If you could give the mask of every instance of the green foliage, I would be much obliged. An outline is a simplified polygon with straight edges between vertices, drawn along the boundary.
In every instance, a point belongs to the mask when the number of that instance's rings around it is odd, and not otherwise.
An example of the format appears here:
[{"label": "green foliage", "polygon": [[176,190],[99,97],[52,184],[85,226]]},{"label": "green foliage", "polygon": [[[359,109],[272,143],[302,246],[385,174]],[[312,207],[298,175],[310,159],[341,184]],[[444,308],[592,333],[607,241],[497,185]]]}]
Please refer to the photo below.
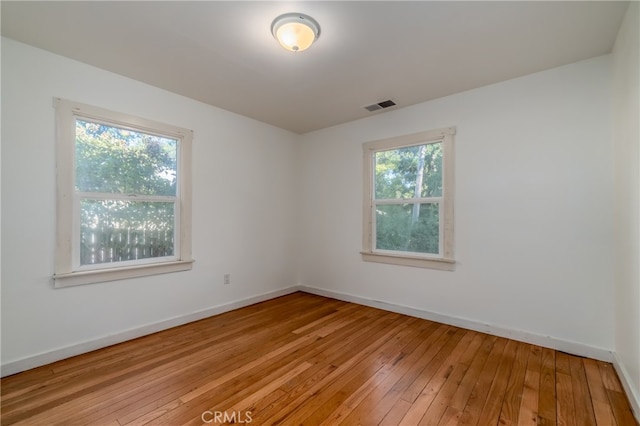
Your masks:
[{"label": "green foliage", "polygon": [[[378,152],[375,158],[375,200],[403,199],[407,200],[421,198],[440,197],[442,193],[442,143],[436,143]],[[402,204],[376,204],[376,248],[386,250],[426,253],[434,254],[439,252],[439,204],[435,202],[410,202]]]},{"label": "green foliage", "polygon": [[437,254],[439,250],[439,215],[438,204],[420,204],[418,220],[413,221],[413,204],[394,204],[392,205],[379,205],[376,210],[376,245],[377,249],[411,252]]},{"label": "green foliage", "polygon": [[136,132],[92,122],[77,120],[76,129],[76,190],[84,192],[91,192],[174,196],[176,192],[176,162],[177,140]]},{"label": "green foliage", "polygon": [[[376,199],[414,198],[418,178],[419,164],[423,163],[422,172],[423,177],[420,187],[420,197],[437,197],[442,195],[442,142],[430,144],[377,152],[375,156],[375,195]],[[419,156],[422,149],[423,157]]]}]

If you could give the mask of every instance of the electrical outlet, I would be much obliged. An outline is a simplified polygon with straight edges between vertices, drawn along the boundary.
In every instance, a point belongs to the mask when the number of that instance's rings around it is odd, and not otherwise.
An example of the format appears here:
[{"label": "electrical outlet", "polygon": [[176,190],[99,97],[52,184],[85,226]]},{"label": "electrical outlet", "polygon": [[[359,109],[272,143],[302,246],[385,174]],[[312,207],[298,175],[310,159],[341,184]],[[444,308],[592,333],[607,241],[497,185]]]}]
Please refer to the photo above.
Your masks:
[{"label": "electrical outlet", "polygon": [[224,274],[224,285],[230,285],[231,283],[230,274],[226,273],[228,274]]}]

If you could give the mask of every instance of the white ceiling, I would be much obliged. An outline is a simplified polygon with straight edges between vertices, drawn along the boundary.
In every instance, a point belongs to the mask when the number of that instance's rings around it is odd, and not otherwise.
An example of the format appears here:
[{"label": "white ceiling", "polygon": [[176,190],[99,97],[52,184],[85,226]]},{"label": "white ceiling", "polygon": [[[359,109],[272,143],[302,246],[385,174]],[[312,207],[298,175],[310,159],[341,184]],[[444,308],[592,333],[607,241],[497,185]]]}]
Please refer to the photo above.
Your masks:
[{"label": "white ceiling", "polygon": [[[1,1],[2,35],[41,48],[298,133],[308,132],[381,112],[368,113],[363,106],[393,98],[398,108],[592,57],[610,52],[628,3],[611,1],[527,2],[368,2],[364,1],[344,2],[206,2],[19,2]],[[322,33],[318,41],[307,51],[298,53],[287,52],[279,46],[270,33],[271,22],[278,14],[296,11],[310,15],[320,23]]]}]

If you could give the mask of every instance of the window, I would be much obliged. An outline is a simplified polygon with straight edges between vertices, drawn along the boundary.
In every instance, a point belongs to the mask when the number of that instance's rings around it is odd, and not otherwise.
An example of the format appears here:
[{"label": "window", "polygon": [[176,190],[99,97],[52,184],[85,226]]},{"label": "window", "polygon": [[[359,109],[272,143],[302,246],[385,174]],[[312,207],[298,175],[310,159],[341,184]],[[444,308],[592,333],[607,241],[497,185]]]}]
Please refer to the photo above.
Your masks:
[{"label": "window", "polygon": [[363,144],[364,175],[363,232],[363,260],[367,261],[450,270],[454,268],[453,249],[453,139],[455,127],[436,130],[370,142]]},{"label": "window", "polygon": [[191,192],[190,164],[192,131],[65,100],[56,99],[57,142],[57,241],[55,287],[62,287],[136,277],[191,269]]}]

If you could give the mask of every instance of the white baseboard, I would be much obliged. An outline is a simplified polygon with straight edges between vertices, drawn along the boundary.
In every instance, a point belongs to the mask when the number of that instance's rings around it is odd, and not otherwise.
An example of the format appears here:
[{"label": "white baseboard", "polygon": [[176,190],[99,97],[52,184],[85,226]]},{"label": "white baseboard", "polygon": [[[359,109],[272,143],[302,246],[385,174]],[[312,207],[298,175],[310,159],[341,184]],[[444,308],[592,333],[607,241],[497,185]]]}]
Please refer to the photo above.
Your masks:
[{"label": "white baseboard", "polygon": [[512,329],[490,324],[481,323],[473,320],[446,315],[416,308],[379,301],[339,292],[301,285],[298,290],[305,292],[367,306],[429,320],[515,340],[553,349],[572,354],[608,362],[613,362],[613,355],[611,351],[574,342],[543,335]]},{"label": "white baseboard", "polygon": [[620,380],[624,390],[629,400],[632,410],[637,421],[640,423],[640,391],[633,386],[628,372],[624,366],[620,361],[617,355],[614,353],[613,359],[612,363]]},{"label": "white baseboard", "polygon": [[115,334],[57,349],[11,362],[4,364],[0,367],[2,377],[14,374],[74,356],[154,333],[219,314],[292,293],[300,290],[298,285],[285,288],[216,306],[136,328],[123,331]]}]

